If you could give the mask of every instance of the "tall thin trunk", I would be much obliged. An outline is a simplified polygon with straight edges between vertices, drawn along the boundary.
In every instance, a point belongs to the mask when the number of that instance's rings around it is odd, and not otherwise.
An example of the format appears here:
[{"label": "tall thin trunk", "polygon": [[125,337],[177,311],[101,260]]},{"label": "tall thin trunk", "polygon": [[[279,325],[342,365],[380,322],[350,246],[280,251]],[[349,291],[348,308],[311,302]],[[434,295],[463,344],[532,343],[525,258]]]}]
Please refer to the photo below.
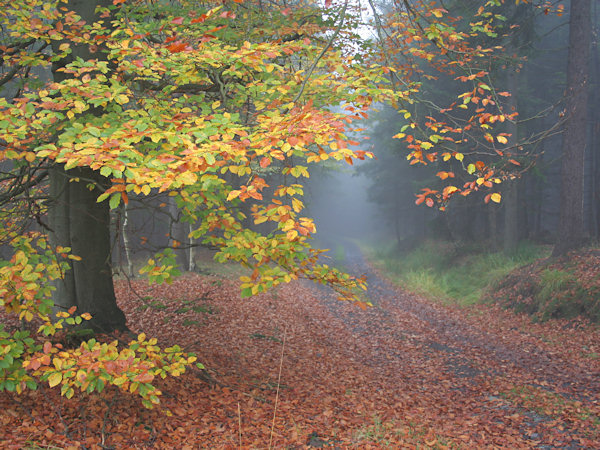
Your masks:
[{"label": "tall thin trunk", "polygon": [[584,216],[583,203],[584,159],[587,140],[587,115],[589,64],[591,36],[591,0],[571,0],[569,36],[569,51],[567,73],[566,109],[567,121],[563,139],[563,147],[561,181],[560,215],[557,239],[553,252],[553,256],[559,256],[584,244]]},{"label": "tall thin trunk", "polygon": [[195,271],[195,253],[194,240],[191,236],[191,232],[193,231],[193,227],[190,223],[188,228],[189,234],[189,252],[188,267],[188,271],[192,272]]},{"label": "tall thin trunk", "polygon": [[[509,254],[514,252],[517,248],[519,236],[518,235],[518,179],[507,181],[507,188],[504,197],[504,230],[503,249],[505,253]],[[518,74],[515,67],[510,69],[508,76],[508,88],[512,95],[509,100],[508,106],[510,114],[517,109]],[[515,122],[510,121],[507,128],[508,133],[511,134],[510,141],[512,147],[517,141],[517,126]]]},{"label": "tall thin trunk", "polygon": [[129,218],[127,205],[124,205],[123,210],[122,236],[126,262],[127,268],[127,273],[130,278],[134,276],[133,264],[131,256],[131,252],[128,231]]}]

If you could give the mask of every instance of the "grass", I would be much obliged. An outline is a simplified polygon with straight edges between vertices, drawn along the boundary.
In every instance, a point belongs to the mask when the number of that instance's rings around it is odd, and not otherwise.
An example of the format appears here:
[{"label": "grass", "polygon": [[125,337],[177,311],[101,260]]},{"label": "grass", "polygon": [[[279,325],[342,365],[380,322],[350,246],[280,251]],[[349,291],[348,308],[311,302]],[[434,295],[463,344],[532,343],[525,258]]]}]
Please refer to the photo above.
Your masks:
[{"label": "grass", "polygon": [[394,420],[383,422],[379,416],[374,416],[371,424],[364,425],[353,434],[353,441],[358,445],[374,444],[380,447],[388,448],[400,438],[407,447],[416,448],[450,449],[457,447],[452,443],[450,443],[433,432],[411,422],[406,424],[396,423]]},{"label": "grass", "polygon": [[540,319],[544,320],[557,317],[571,319],[583,314],[595,322],[600,322],[600,305],[598,299],[598,293],[596,289],[589,289],[585,287],[573,272],[564,270],[550,269],[545,269],[540,275],[540,290],[534,297],[540,313]]},{"label": "grass", "polygon": [[480,302],[487,290],[516,268],[532,262],[540,258],[548,256],[550,249],[545,246],[540,246],[527,242],[522,242],[514,253],[510,255],[499,252],[490,252],[480,245],[443,242],[444,241],[426,241],[410,252],[402,253],[388,245],[384,247],[373,247],[366,250],[370,260],[394,281],[409,290],[446,302],[456,303],[464,306]]}]

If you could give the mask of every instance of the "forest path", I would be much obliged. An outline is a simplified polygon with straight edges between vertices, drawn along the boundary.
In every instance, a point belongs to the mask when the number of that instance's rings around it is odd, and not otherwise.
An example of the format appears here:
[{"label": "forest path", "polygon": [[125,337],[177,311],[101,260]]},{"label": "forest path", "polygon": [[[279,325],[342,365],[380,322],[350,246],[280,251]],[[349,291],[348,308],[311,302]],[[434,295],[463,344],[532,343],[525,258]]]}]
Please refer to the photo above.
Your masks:
[{"label": "forest path", "polygon": [[[480,445],[500,445],[510,447],[583,448],[599,438],[598,413],[600,386],[600,373],[596,361],[580,357],[576,342],[558,342],[546,333],[548,326],[534,326],[525,319],[515,322],[513,315],[493,308],[475,306],[465,309],[440,305],[396,288],[377,274],[367,263],[358,246],[349,240],[331,238],[325,241],[339,260],[335,263],[358,275],[366,273],[369,283],[368,297],[375,306],[364,311],[333,299],[322,300],[347,334],[343,339],[346,345],[339,349],[349,359],[368,369],[369,379],[389,400],[401,391],[401,396],[416,405],[416,411],[423,409],[423,416],[434,421],[436,431],[445,428],[451,423],[466,425],[480,436],[470,435]],[[592,419],[590,424],[581,423],[582,418]],[[572,350],[564,347],[573,344]]]},{"label": "forest path", "polygon": [[[151,333],[162,346],[178,344],[195,353],[209,372],[189,371],[178,377],[156,381],[162,393],[161,407],[146,411],[135,396],[127,396],[115,388],[93,396],[78,395],[66,401],[57,389],[29,392],[17,398],[5,393],[0,397],[0,448],[28,448],[28,442],[91,448],[137,448],[294,449],[315,448],[392,449],[600,448],[600,329],[581,324],[554,321],[540,324],[493,306],[479,305],[463,309],[439,304],[396,288],[370,268],[355,244],[341,240],[325,243],[345,259],[337,262],[356,274],[367,272],[373,307],[363,310],[348,302],[338,301],[332,290],[298,280],[249,299],[241,299],[236,272],[219,273],[206,262],[209,274],[186,274],[169,285],[148,285],[147,280],[117,281],[117,300],[125,312],[131,331]],[[61,430],[60,423],[69,425],[69,437]]]}]

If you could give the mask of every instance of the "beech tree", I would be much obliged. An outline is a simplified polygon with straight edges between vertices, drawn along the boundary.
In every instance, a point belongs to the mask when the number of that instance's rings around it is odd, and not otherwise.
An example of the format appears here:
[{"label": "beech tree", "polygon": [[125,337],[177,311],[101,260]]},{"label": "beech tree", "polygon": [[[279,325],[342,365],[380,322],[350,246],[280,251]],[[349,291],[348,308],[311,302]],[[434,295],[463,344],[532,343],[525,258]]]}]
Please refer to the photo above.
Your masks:
[{"label": "beech tree", "polygon": [[[310,236],[316,231],[311,219],[303,216],[301,179],[309,176],[308,165],[330,159],[344,161],[372,156],[367,152],[351,149],[357,143],[348,138],[356,120],[363,119],[373,101],[388,101],[400,95],[392,91],[380,64],[364,65],[347,46],[353,19],[348,4],[288,7],[251,2],[208,3],[83,0],[20,0],[2,3],[3,97],[0,101],[0,136],[2,147],[2,240],[14,249],[1,268],[0,293],[4,307],[24,321],[41,320],[40,333],[52,336],[64,327],[88,321],[92,328],[105,332],[126,328],[125,317],[116,304],[112,280],[109,213],[130,201],[159,193],[167,194],[181,212],[182,220],[191,225],[190,238],[217,249],[217,261],[235,260],[251,270],[241,283],[242,296],[253,295],[284,282],[302,277],[335,287],[343,298],[360,302],[355,291],[366,288],[364,280],[343,273],[317,261],[321,252],[310,248]],[[176,347],[162,350],[143,333],[123,349],[117,342],[101,343],[92,338],[73,349],[66,349],[55,339],[32,339],[28,331],[0,332],[7,350],[0,373],[0,388],[21,391],[41,380],[70,397],[75,390],[100,392],[107,383],[141,395],[146,407],[158,402],[159,391],[151,384],[155,376],[178,375],[196,359]],[[177,274],[174,253],[169,248],[156,255],[140,270],[153,282],[168,282]],[[270,168],[281,173],[284,184],[269,187],[263,173]],[[252,222],[269,228],[263,235],[244,225],[249,213]],[[331,105],[344,104],[345,113],[332,112]],[[28,232],[32,217],[40,231]],[[58,319],[50,317],[56,306]],[[252,200],[251,209],[241,207]]]},{"label": "beech tree", "polygon": [[[441,6],[421,5],[415,10],[408,2],[389,26],[398,28],[401,44],[394,51],[406,54],[410,64],[397,64],[389,50],[363,52],[354,30],[360,16],[352,4],[326,1],[323,7],[236,0],[215,3],[88,0],[15,0],[2,2],[2,98],[0,102],[0,134],[3,194],[0,198],[1,238],[14,249],[0,268],[0,300],[6,309],[27,322],[36,318],[42,323],[38,333],[53,336],[64,326],[90,321],[90,327],[106,332],[125,328],[126,321],[115,300],[111,269],[110,212],[131,201],[160,193],[170,197],[191,229],[189,239],[215,248],[217,261],[237,261],[250,270],[241,280],[241,294],[248,297],[299,277],[330,285],[361,307],[368,306],[357,295],[366,282],[319,262],[320,251],[311,248],[310,239],[316,230],[312,220],[303,216],[302,179],[309,177],[309,166],[330,159],[348,162],[373,156],[359,149],[350,137],[373,103],[384,102],[397,106],[407,123],[395,135],[407,143],[412,163],[454,160],[466,179],[462,187],[450,183],[440,190],[424,189],[416,202],[433,205],[437,199],[443,206],[452,196],[487,189],[485,200],[499,202],[502,170],[477,157],[482,153],[514,165],[506,146],[508,133],[494,131],[494,125],[515,118],[503,110],[496,91],[487,83],[488,71],[474,63],[484,61],[489,49],[470,46],[471,35],[491,35],[499,16],[480,7],[469,32],[457,31]],[[58,341],[16,330],[0,332],[5,355],[0,370],[0,388],[21,391],[42,380],[70,397],[76,389],[87,392],[101,391],[107,383],[140,395],[147,407],[158,402],[159,391],[151,384],[154,377],[180,374],[196,359],[177,348],[161,349],[143,333],[126,346],[87,340],[76,348],[65,349]],[[454,76],[447,54],[459,55],[457,81],[471,85],[449,109],[467,113],[448,123],[432,115],[419,116],[410,106],[419,100],[418,61],[433,61]],[[168,248],[151,258],[141,270],[151,282],[169,282],[177,273],[173,251]],[[284,182],[270,187],[264,172],[276,170]],[[456,177],[452,170],[439,170],[438,177],[447,182]],[[31,232],[28,223],[33,217],[40,231]],[[480,147],[461,148],[471,138]],[[51,316],[51,309],[59,306],[58,320]],[[260,234],[249,222],[267,230]]]}]

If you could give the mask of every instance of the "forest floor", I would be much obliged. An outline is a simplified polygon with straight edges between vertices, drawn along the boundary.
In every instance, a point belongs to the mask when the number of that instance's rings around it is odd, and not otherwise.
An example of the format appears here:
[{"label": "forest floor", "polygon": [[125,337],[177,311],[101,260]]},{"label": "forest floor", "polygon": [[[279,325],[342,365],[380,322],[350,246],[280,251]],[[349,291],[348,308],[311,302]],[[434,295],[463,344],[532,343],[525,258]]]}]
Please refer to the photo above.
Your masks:
[{"label": "forest floor", "polygon": [[351,271],[367,272],[370,282],[369,297],[375,306],[364,311],[348,303],[337,301],[330,291],[305,282],[295,282],[250,299],[240,300],[237,282],[231,274],[187,274],[170,285],[149,287],[146,281],[117,282],[118,301],[127,314],[131,331],[152,334],[165,346],[177,343],[196,353],[208,369],[161,381],[159,386],[163,393],[160,407],[146,411],[137,398],[109,389],[101,396],[62,398],[52,389],[20,395],[0,393],[0,448],[208,448],[571,448],[600,448],[600,330],[578,321],[553,321],[532,324],[530,317],[503,310],[499,306],[479,305],[463,308],[439,304],[395,288],[367,266],[356,246],[346,247],[344,266]]}]

